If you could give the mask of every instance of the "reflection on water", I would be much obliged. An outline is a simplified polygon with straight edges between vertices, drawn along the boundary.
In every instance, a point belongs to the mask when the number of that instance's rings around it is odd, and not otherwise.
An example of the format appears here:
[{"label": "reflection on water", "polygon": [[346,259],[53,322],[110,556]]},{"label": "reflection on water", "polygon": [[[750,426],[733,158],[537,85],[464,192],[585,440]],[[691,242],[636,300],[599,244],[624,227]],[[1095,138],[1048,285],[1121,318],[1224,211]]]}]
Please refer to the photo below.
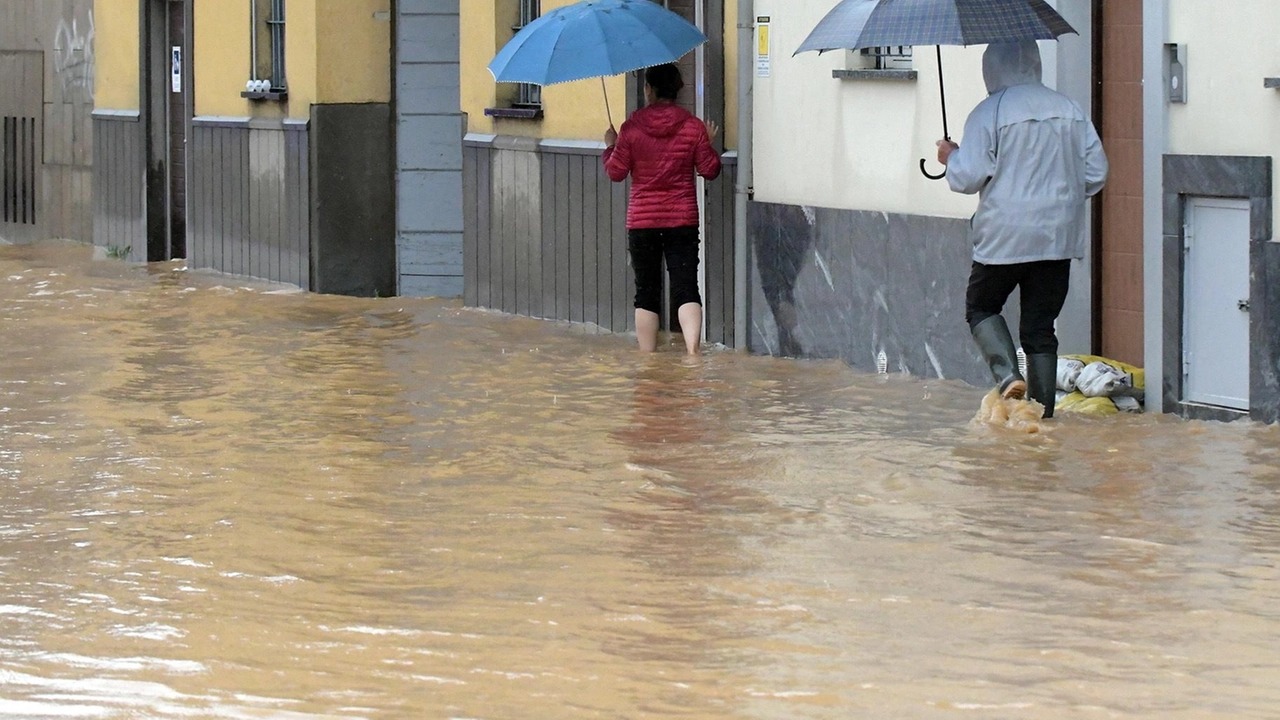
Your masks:
[{"label": "reflection on water", "polygon": [[1275,718],[1280,696],[1280,430],[1255,426],[1184,423],[1156,417],[1060,418],[1046,434],[1029,435],[971,424],[983,392],[952,383],[858,374],[834,363],[791,362],[713,351],[701,367],[681,367],[676,352],[641,358],[628,340],[431,301],[318,297],[180,271],[91,261],[83,247],[0,248],[0,363],[0,716],[30,718]]}]

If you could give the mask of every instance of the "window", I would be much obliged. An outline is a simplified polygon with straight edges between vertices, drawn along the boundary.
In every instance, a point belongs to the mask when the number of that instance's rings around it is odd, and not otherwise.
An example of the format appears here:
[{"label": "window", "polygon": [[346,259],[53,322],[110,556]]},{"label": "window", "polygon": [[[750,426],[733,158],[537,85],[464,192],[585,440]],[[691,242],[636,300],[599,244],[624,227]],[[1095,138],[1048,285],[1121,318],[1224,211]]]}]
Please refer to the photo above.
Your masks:
[{"label": "window", "polygon": [[832,77],[843,80],[900,81],[915,81],[919,75],[913,66],[913,46],[888,46],[867,48],[847,51],[845,68],[832,70]]},{"label": "window", "polygon": [[861,48],[860,54],[864,62],[863,69],[886,70],[912,70],[912,46],[886,46],[888,47]]},{"label": "window", "polygon": [[[522,83],[518,85],[517,96],[514,107],[535,109],[541,107],[541,86]],[[520,0],[518,25],[512,28],[516,32],[531,23],[539,17],[541,0]]]},{"label": "window", "polygon": [[244,96],[256,99],[284,99],[287,95],[287,83],[285,67],[285,0],[249,0],[251,20],[251,76]]},{"label": "window", "polygon": [[[543,117],[542,96],[542,88],[536,84],[516,83],[513,88],[511,84],[503,83],[499,85],[496,107],[485,108],[485,115],[490,117],[523,120],[537,120]],[[497,6],[506,13],[499,15],[499,22],[511,24],[512,36],[540,17],[541,0],[498,0]],[[500,37],[499,46],[503,45]]]}]

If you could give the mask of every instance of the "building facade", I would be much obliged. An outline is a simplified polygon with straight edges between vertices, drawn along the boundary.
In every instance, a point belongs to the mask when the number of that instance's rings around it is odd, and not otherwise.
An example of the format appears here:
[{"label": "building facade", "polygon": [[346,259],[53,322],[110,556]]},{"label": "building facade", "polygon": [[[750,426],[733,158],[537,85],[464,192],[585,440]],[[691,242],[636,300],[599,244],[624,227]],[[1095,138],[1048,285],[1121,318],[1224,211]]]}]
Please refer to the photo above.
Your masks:
[{"label": "building facade", "polygon": [[[1280,143],[1280,48],[1265,30],[1280,19],[1280,6],[1260,0],[1224,6],[1200,0],[1059,0],[1053,4],[1081,33],[1043,44],[1046,83],[1071,96],[1094,117],[1113,167],[1107,190],[1091,205],[1090,254],[1073,267],[1072,294],[1058,326],[1064,353],[1091,353],[1146,367],[1148,409],[1199,417],[1280,420],[1276,272],[1274,158]],[[754,84],[754,190],[749,231],[753,251],[750,347],[759,352],[842,358],[863,369],[989,382],[962,318],[968,264],[967,221],[977,202],[921,175],[913,157],[932,157],[933,142],[941,136],[937,67],[931,47],[874,67],[861,54],[790,55],[832,4],[829,0],[755,0],[755,14],[772,47],[759,46]],[[979,48],[943,48],[952,136],[963,143],[963,117],[983,98]],[[1215,51],[1232,47],[1230,61]]]},{"label": "building facade", "polygon": [[93,139],[91,123],[95,89],[95,11],[93,0],[12,0],[0,6],[0,140],[0,242],[25,243],[54,238],[87,241],[93,237]]},{"label": "building facade", "polygon": [[[461,19],[462,107],[467,121],[463,163],[465,231],[462,282],[466,304],[534,317],[588,323],[614,332],[634,329],[634,282],[627,262],[625,220],[628,186],[612,183],[602,168],[603,135],[612,120],[616,127],[640,104],[641,86],[636,73],[600,81],[583,81],[539,89],[495,83],[486,66],[519,27],[545,12],[570,4],[568,0],[487,0],[463,5]],[[687,86],[679,102],[700,117],[715,121],[726,129],[718,144],[736,148],[736,89],[733,41],[736,31],[736,4],[722,0],[679,0],[666,5],[704,30],[711,42],[680,62]],[[703,215],[703,289],[707,336],[710,341],[734,345],[733,200],[736,154],[727,152],[722,178],[705,184]]]},{"label": "building facade", "polygon": [[98,97],[93,119],[97,139],[95,174],[99,187],[94,240],[97,245],[124,249],[133,261],[187,258],[188,266],[298,285],[318,292],[389,296],[397,291],[392,43],[396,24],[390,0],[106,0],[98,5]]},{"label": "building facade", "polygon": [[[1269,423],[1280,421],[1280,251],[1274,232],[1280,213],[1277,203],[1276,155],[1280,152],[1280,46],[1268,30],[1280,22],[1280,5],[1264,0],[1245,0],[1226,6],[1201,0],[1166,0],[1144,4],[1144,307],[1145,354],[1148,377],[1148,406],[1189,416],[1228,419],[1246,416]],[[1218,55],[1223,46],[1232,49],[1229,59]]]}]

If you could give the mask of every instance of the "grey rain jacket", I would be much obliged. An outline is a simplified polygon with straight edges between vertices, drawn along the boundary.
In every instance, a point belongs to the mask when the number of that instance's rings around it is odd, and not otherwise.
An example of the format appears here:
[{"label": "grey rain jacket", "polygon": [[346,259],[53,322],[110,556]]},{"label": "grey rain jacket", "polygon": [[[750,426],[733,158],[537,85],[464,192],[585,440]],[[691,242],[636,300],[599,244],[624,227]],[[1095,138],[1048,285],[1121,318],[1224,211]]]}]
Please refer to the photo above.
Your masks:
[{"label": "grey rain jacket", "polygon": [[949,157],[948,180],[952,191],[968,194],[980,193],[979,207],[970,224],[975,262],[997,265],[1084,257],[1086,200],[1102,190],[1110,168],[1095,128],[1081,108],[1069,98],[1042,85],[1040,52],[1034,40],[1021,43],[993,43],[984,54],[983,69],[989,97],[977,106],[967,120],[961,147]]}]

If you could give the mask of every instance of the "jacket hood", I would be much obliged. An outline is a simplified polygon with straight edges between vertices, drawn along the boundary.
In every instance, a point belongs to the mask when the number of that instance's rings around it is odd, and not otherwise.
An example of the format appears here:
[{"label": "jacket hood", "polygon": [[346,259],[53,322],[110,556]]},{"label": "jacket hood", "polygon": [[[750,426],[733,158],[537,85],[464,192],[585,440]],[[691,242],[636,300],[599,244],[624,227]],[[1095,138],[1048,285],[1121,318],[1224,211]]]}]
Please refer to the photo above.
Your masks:
[{"label": "jacket hood", "polygon": [[657,103],[646,107],[634,113],[631,120],[636,123],[645,134],[657,138],[665,138],[674,136],[692,115],[685,109],[672,103]]},{"label": "jacket hood", "polygon": [[1042,62],[1038,44],[1033,40],[1012,43],[992,43],[986,50],[983,59],[983,70],[984,78],[989,94],[993,95],[1010,87],[1027,84],[1038,84],[1042,82]]}]

